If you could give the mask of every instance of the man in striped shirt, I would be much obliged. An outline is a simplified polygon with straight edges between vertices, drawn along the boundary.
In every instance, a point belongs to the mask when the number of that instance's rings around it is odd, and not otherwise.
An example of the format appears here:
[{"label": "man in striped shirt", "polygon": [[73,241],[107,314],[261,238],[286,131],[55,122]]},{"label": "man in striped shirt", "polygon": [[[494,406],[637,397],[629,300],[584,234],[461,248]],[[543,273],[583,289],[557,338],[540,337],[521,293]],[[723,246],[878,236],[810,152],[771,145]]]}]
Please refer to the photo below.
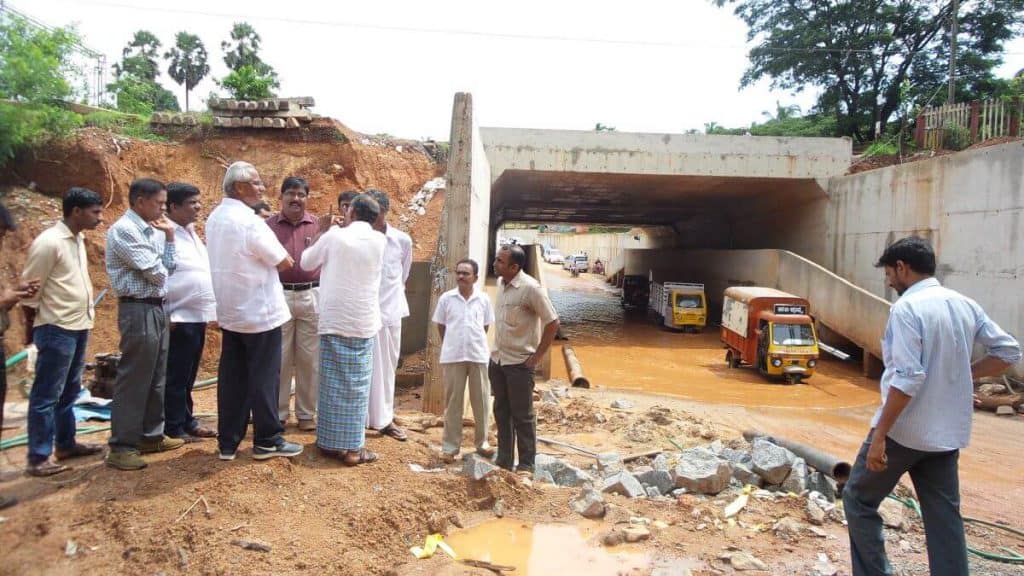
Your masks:
[{"label": "man in striped shirt", "polygon": [[[908,236],[887,247],[876,265],[885,269],[886,282],[901,296],[892,306],[882,345],[885,369],[881,381],[882,406],[873,418],[872,429],[859,454],[843,494],[851,544],[853,576],[893,573],[886,556],[879,507],[905,472],[910,474],[921,507],[926,536],[930,570],[933,575],[968,575],[967,551],[961,514],[958,475],[959,450],[968,445],[973,413],[973,381],[986,376],[997,376],[1022,359],[1019,343],[990,319],[975,301],[943,286],[934,277],[937,262],[931,245],[923,239]],[[985,349],[985,356],[972,363],[972,350],[976,344]]]}]

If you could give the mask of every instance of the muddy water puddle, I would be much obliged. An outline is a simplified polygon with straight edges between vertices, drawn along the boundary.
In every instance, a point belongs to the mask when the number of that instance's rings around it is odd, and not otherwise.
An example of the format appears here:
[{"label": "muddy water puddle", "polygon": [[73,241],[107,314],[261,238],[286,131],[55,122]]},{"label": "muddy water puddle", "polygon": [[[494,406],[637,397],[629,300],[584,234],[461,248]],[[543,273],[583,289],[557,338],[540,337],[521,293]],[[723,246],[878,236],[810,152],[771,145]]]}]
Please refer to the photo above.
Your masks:
[{"label": "muddy water puddle", "polygon": [[567,341],[556,342],[552,360],[552,377],[568,378],[559,346],[567,344],[573,347],[586,375],[594,386],[664,394],[697,401],[753,407],[807,408],[830,409],[863,406],[878,402],[877,382],[862,377],[857,364],[840,362],[824,355],[815,375],[800,385],[786,385],[764,379],[752,368],[728,369],[716,327],[708,327],[702,334],[687,334],[665,329],[642,313],[627,313],[620,306],[617,293],[605,287],[599,278],[587,275],[574,279],[555,267],[545,268],[545,278],[552,301],[558,311]]},{"label": "muddy water puddle", "polygon": [[647,555],[631,550],[602,548],[596,541],[600,524],[534,524],[506,518],[488,521],[478,526],[452,534],[446,540],[459,558],[479,560],[516,568],[510,574],[535,576],[556,574],[560,576],[611,576],[648,573],[651,563]]}]

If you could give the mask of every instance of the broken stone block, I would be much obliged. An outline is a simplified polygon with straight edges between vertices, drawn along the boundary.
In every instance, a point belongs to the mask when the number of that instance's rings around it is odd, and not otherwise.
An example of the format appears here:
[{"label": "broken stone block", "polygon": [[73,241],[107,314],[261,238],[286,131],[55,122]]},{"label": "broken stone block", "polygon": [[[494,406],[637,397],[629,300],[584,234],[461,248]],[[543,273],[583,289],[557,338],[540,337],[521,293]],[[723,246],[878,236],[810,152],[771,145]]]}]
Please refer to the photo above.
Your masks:
[{"label": "broken stone block", "polygon": [[705,494],[717,494],[728,486],[732,473],[732,467],[730,463],[719,458],[708,450],[701,448],[694,448],[681,453],[679,461],[671,473],[676,487],[686,489],[690,492]]},{"label": "broken stone block", "polygon": [[823,495],[826,500],[833,503],[837,497],[837,485],[834,479],[819,471],[812,471],[808,477],[807,486],[808,490],[816,491]]},{"label": "broken stone block", "polygon": [[751,454],[753,470],[763,478],[766,484],[773,485],[780,485],[789,475],[795,457],[790,451],[762,438],[755,438]]},{"label": "broken stone block", "polygon": [[800,494],[807,489],[808,468],[805,462],[802,458],[796,457],[793,462],[790,473],[781,485],[784,491]]},{"label": "broken stone block", "polygon": [[633,498],[645,496],[646,492],[638,480],[630,472],[622,471],[611,476],[605,479],[602,486],[601,492],[606,493],[614,493]]},{"label": "broken stone block", "polygon": [[534,474],[534,482],[537,483],[545,482],[551,484],[555,484],[555,482],[549,471],[543,470]]},{"label": "broken stone block", "polygon": [[541,401],[547,403],[558,404],[558,397],[554,393],[549,390],[544,390],[541,394]]},{"label": "broken stone block", "polygon": [[592,478],[585,472],[559,459],[543,454],[537,454],[535,461],[535,474],[546,471],[552,478],[554,483],[559,486],[568,487],[578,487],[588,482],[592,482]]},{"label": "broken stone block", "polygon": [[198,124],[198,119],[194,116],[189,115],[184,117],[184,124],[187,126],[197,126]]},{"label": "broken stone block", "polygon": [[636,475],[637,480],[644,486],[657,488],[660,494],[667,494],[675,487],[675,483],[671,473],[666,470],[653,469],[649,471],[644,471]]},{"label": "broken stone block", "polygon": [[242,118],[241,119],[241,127],[245,128],[249,128],[253,127],[253,118],[247,116]]},{"label": "broken stone block", "polygon": [[752,468],[752,459],[750,453],[747,452],[726,447],[722,449],[718,455],[722,458],[727,460],[735,464],[743,464],[748,468]]},{"label": "broken stone block", "polygon": [[597,458],[598,462],[598,468],[605,474],[617,473],[623,470],[623,467],[620,455],[616,452],[607,452],[598,454]]},{"label": "broken stone block", "polygon": [[823,524],[827,516],[826,512],[819,505],[816,500],[808,497],[806,511],[806,515],[808,520],[811,524],[819,526]]},{"label": "broken stone block", "polygon": [[464,455],[463,473],[475,480],[482,480],[488,475],[498,470],[498,467],[485,458],[475,453]]},{"label": "broken stone block", "polygon": [[746,571],[750,570],[767,571],[768,567],[765,563],[761,561],[748,552],[742,551],[737,551],[724,554],[719,558],[728,561],[736,571]]},{"label": "broken stone block", "polygon": [[659,489],[655,486],[645,486],[645,490],[648,498],[656,498],[661,496],[662,494]]},{"label": "broken stone block", "polygon": [[286,127],[289,128],[299,128],[299,123],[297,119],[293,118],[288,118],[286,121]]},{"label": "broken stone block", "polygon": [[283,129],[287,127],[286,119],[280,118],[275,118],[271,120],[273,121],[272,127],[276,129]]},{"label": "broken stone block", "polygon": [[599,412],[594,412],[593,419],[595,424],[603,424],[607,422],[607,417],[603,413]]},{"label": "broken stone block", "polygon": [[745,464],[737,463],[732,463],[732,477],[743,485],[752,485],[756,487],[761,487],[763,484],[763,479]]},{"label": "broken stone block", "polygon": [[649,529],[643,526],[632,525],[622,529],[623,534],[626,542],[633,543],[643,541],[649,539],[651,535]]},{"label": "broken stone block", "polygon": [[610,404],[611,408],[616,409],[625,410],[633,408],[633,403],[625,399],[616,399]]},{"label": "broken stone block", "polygon": [[721,456],[722,451],[724,450],[724,446],[721,440],[715,440],[706,448],[716,455]]},{"label": "broken stone block", "polygon": [[884,498],[878,509],[878,513],[882,520],[884,526],[890,528],[897,530],[902,530],[905,526],[906,522],[904,517],[905,507],[903,504],[889,498]]},{"label": "broken stone block", "polygon": [[570,504],[573,510],[584,517],[590,519],[599,519],[604,517],[606,512],[606,508],[601,494],[588,485],[580,493],[577,497],[572,500]]},{"label": "broken stone block", "polygon": [[656,470],[662,470],[668,472],[671,468],[670,466],[669,457],[664,453],[658,454],[652,462],[652,468]]},{"label": "broken stone block", "polygon": [[184,121],[182,115],[173,115],[171,118],[171,123],[174,125],[183,125]]},{"label": "broken stone block", "polygon": [[1001,416],[1013,416],[1015,412],[1012,406],[1006,405],[1001,405],[996,408],[995,414]]}]

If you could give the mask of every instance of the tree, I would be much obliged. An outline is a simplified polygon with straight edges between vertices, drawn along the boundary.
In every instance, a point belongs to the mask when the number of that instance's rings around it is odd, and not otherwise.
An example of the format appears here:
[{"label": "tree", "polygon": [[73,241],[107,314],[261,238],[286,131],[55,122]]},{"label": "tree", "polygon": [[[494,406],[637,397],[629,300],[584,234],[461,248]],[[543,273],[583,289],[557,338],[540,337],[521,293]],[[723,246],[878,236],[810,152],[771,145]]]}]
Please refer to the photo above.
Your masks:
[{"label": "tree", "polygon": [[165,58],[170,60],[168,71],[169,76],[179,85],[185,84],[185,111],[189,110],[189,92],[209,73],[210,68],[207,62],[208,55],[204,45],[198,36],[184,32],[179,32],[176,36],[176,45],[165,54]]},{"label": "tree", "polygon": [[137,30],[133,38],[122,51],[122,62],[114,65],[115,75],[119,78],[127,74],[151,82],[155,82],[160,73],[157,60],[161,43],[155,35],[145,30]]},{"label": "tree", "polygon": [[[817,104],[817,112],[834,116],[838,135],[849,135],[861,142],[871,138],[876,120],[883,130],[906,96],[922,105],[933,99],[948,78],[949,36],[947,31],[952,14],[952,0],[870,0],[837,2],[830,0],[712,0],[718,6],[735,5],[735,14],[749,25],[748,40],[757,43],[749,52],[750,65],[741,79],[741,88],[770,77],[772,87],[798,91],[813,85],[823,89]],[[999,84],[991,73],[1002,61],[1003,43],[1021,32],[1024,21],[1024,0],[960,0],[957,69],[957,91],[964,99],[994,94]],[[901,91],[904,81],[910,81],[911,91]]]},{"label": "tree", "polygon": [[73,96],[73,88],[81,74],[73,64],[72,57],[79,38],[74,28],[59,28],[48,30],[36,27],[17,15],[0,11],[0,165],[10,159],[19,148],[39,142],[51,136],[63,133],[80,123],[80,117],[60,107],[59,102]]},{"label": "tree", "polygon": [[121,62],[114,65],[116,80],[106,88],[116,95],[117,108],[125,112],[139,114],[147,114],[157,110],[179,111],[180,107],[176,98],[170,91],[162,87],[157,80],[160,73],[158,61],[161,43],[155,35],[145,30],[138,30],[123,50]]},{"label": "tree", "polygon": [[600,123],[596,123],[594,130],[597,132],[612,132],[616,131],[616,128],[611,126],[605,125],[599,122]]},{"label": "tree", "polygon": [[254,100],[274,97],[272,89],[280,86],[274,77],[259,74],[251,65],[246,65],[229,74],[218,82],[220,86],[228,90],[232,98],[240,100]]}]

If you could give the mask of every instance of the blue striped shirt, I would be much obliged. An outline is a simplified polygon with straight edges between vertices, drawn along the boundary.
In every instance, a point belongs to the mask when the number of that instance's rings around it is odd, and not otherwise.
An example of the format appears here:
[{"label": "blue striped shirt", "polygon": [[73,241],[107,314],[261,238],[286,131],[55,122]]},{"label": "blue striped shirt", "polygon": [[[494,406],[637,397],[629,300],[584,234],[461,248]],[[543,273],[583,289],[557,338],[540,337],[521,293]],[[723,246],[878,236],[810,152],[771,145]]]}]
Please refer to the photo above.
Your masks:
[{"label": "blue striped shirt", "polygon": [[971,373],[971,355],[975,345],[982,346],[987,354],[1014,365],[1022,359],[1019,343],[990,319],[975,301],[940,285],[936,278],[928,278],[914,284],[893,304],[882,343],[885,370],[881,379],[882,406],[873,417],[872,427],[877,425],[890,389],[894,387],[912,398],[889,432],[889,437],[904,446],[921,451],[938,452],[964,448],[969,444],[973,412],[973,383]]},{"label": "blue striped shirt", "polygon": [[163,241],[162,232],[156,230],[130,209],[108,229],[107,237],[105,263],[112,287],[119,297],[150,298],[161,298],[167,295],[166,281],[175,269],[175,243]]}]

